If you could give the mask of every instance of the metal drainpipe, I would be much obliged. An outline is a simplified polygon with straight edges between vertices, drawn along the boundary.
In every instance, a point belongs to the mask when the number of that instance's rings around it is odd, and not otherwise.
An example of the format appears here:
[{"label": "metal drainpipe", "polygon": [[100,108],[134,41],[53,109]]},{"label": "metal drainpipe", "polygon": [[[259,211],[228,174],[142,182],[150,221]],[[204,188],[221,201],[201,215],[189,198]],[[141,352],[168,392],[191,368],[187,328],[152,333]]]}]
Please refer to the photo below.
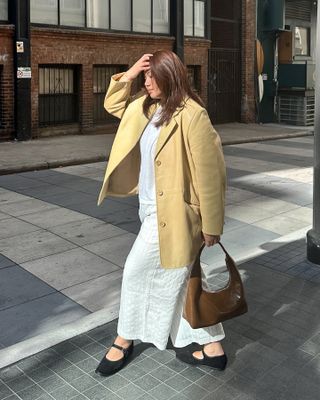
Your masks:
[{"label": "metal drainpipe", "polygon": [[318,1],[317,10],[317,30],[316,53],[316,71],[315,94],[315,114],[314,137],[314,174],[313,197],[313,228],[307,232],[307,256],[308,260],[316,264],[320,265],[320,48],[319,50],[320,42],[320,4]]},{"label": "metal drainpipe", "polygon": [[184,61],[184,13],[183,0],[170,0],[170,27],[171,35],[175,37],[174,47],[173,51],[177,54],[182,61]]}]

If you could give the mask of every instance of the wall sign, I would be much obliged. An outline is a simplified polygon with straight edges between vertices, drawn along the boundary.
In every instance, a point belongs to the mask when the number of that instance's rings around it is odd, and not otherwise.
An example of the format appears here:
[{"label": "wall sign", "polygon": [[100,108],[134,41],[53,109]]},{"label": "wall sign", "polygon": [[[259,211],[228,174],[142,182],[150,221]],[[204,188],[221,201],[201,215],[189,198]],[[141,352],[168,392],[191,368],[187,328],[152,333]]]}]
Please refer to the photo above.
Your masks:
[{"label": "wall sign", "polygon": [[19,53],[24,53],[24,42],[22,41],[17,41],[16,44],[16,52]]},{"label": "wall sign", "polygon": [[31,67],[18,67],[17,72],[17,78],[20,79],[26,78],[29,79],[31,78]]}]

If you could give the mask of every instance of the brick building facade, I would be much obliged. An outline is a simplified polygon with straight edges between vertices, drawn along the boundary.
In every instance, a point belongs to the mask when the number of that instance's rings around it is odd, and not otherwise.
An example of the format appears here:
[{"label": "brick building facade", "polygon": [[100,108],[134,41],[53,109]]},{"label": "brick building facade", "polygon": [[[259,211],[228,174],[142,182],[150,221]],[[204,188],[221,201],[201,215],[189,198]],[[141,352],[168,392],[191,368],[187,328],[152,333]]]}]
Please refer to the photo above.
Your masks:
[{"label": "brick building facade", "polygon": [[[103,98],[108,83],[103,80],[110,72],[127,68],[144,53],[153,52],[158,49],[174,49],[175,37],[169,34],[142,34],[80,28],[43,25],[31,23],[31,114],[32,137],[63,134],[109,133],[115,130],[116,121],[108,116],[103,109]],[[255,0],[242,0],[241,39],[241,72],[240,103],[241,114],[238,120],[242,122],[255,122],[254,73],[255,7]],[[2,104],[1,109],[0,141],[14,136],[14,64],[13,60],[14,38],[14,26],[3,23],[0,27],[0,63]],[[212,44],[211,38],[209,34],[202,37],[184,37],[184,62],[188,66],[191,82],[207,105],[210,101],[208,94],[208,77],[210,65],[208,61],[208,51]],[[53,93],[53,88],[48,87],[48,80],[52,81],[55,86],[57,81],[64,81],[64,88]],[[211,0],[211,9],[221,0]],[[69,120],[62,114],[69,109]],[[55,106],[59,100],[61,104],[59,112]],[[240,0],[228,0],[232,3]]]}]

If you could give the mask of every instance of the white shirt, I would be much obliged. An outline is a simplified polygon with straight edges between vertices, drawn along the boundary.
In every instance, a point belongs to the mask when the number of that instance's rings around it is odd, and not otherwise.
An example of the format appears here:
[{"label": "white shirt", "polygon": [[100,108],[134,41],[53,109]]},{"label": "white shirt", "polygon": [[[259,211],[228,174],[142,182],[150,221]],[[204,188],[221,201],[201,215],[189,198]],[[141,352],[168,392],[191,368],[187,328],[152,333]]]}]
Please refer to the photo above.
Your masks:
[{"label": "white shirt", "polygon": [[141,160],[139,178],[139,202],[145,204],[156,204],[155,185],[155,181],[154,162],[157,140],[158,139],[161,127],[157,127],[154,125],[158,118],[161,111],[161,106],[156,111],[151,120],[146,127],[140,139],[140,146]]}]

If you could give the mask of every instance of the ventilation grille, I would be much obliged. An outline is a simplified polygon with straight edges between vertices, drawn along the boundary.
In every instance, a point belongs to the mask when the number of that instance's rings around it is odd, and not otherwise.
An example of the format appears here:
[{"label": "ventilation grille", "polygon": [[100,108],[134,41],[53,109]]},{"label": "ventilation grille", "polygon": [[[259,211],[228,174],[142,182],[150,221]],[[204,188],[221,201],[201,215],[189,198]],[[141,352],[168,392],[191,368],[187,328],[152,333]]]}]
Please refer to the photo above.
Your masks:
[{"label": "ventilation grille", "polygon": [[286,18],[291,19],[296,19],[305,21],[310,22],[311,20],[312,5],[312,1],[308,0],[287,0],[286,3],[285,10],[285,14]]},{"label": "ventilation grille", "polygon": [[314,125],[315,103],[315,96],[309,96],[305,97],[289,95],[280,95],[278,98],[278,110],[279,122],[288,124],[293,125],[306,126],[310,126]]}]

